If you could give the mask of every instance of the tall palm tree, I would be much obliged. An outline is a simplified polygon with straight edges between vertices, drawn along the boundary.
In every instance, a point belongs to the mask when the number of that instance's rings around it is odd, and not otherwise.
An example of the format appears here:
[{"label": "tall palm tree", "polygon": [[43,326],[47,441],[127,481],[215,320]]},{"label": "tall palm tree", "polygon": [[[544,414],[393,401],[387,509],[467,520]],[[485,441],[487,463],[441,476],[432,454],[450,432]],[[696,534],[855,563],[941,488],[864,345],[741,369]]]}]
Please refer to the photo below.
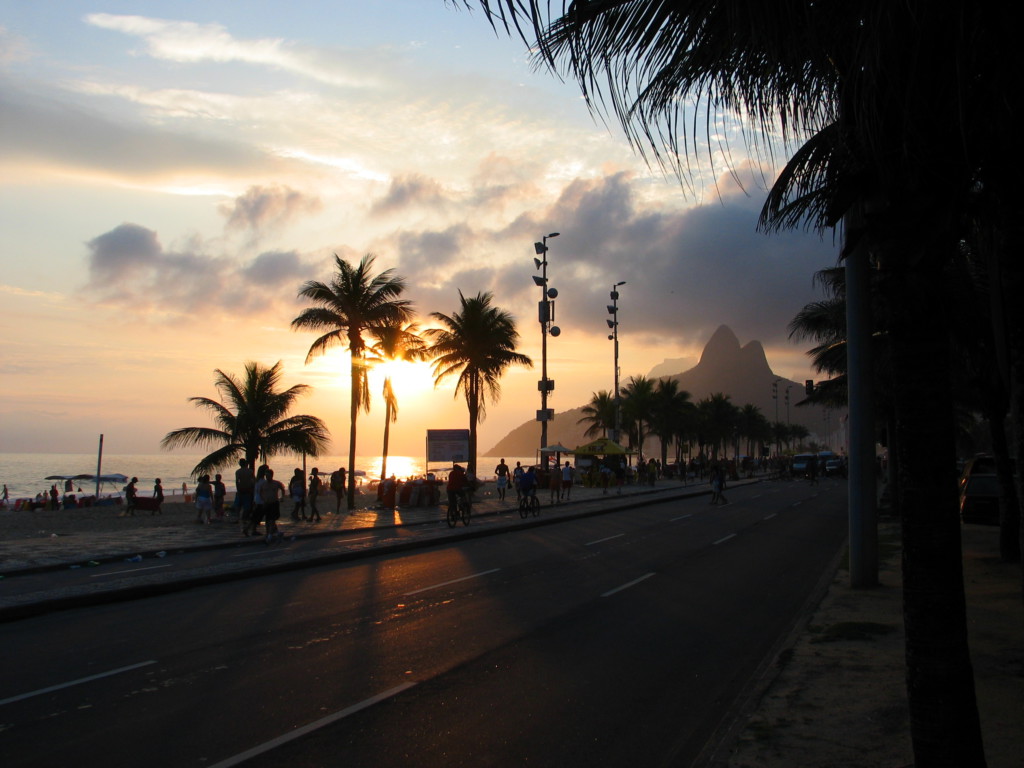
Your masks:
[{"label": "tall palm tree", "polygon": [[[941,7],[923,0],[894,3],[865,0],[830,5],[780,2],[746,4],[723,0],[679,0],[672,2],[547,3],[540,0],[477,0],[506,27],[513,26],[555,70],[562,59],[593,105],[607,97],[634,144],[686,166],[698,143],[684,131],[693,123],[681,112],[695,103],[709,115],[749,115],[754,125],[747,135],[768,143],[777,125],[791,138],[809,139],[777,182],[769,216],[788,228],[804,222],[831,228],[846,216],[847,253],[864,244],[888,272],[887,290],[892,310],[894,399],[898,430],[895,442],[902,470],[901,501],[904,548],[904,610],[907,626],[908,692],[916,763],[932,765],[980,765],[984,757],[968,649],[953,461],[955,437],[949,364],[950,323],[938,272],[954,255],[973,204],[984,196],[984,219],[1007,243],[1019,241],[1018,180],[999,158],[1013,151],[1021,101],[1003,96],[1015,87],[1016,73],[997,52],[1011,49],[1014,26],[1006,4],[955,3]],[[1024,307],[1007,301],[1006,346],[1013,415],[1019,441],[1024,436]],[[1024,265],[1006,246],[994,254],[1009,297],[1024,291]]]},{"label": "tall palm tree", "polygon": [[252,466],[279,453],[305,453],[312,456],[319,456],[329,444],[329,431],[319,418],[307,415],[287,416],[296,400],[311,388],[301,383],[280,392],[281,361],[269,368],[254,362],[246,362],[244,378],[240,379],[219,369],[215,370],[215,383],[223,402],[206,397],[190,397],[190,402],[213,413],[217,427],[187,427],[169,432],[160,443],[164,449],[197,446],[220,446],[203,458],[192,470],[193,478],[233,465],[239,458],[243,458]]},{"label": "tall palm tree", "polygon": [[601,436],[607,436],[609,430],[614,429],[615,425],[615,418],[616,404],[614,396],[608,390],[601,390],[592,394],[590,402],[581,409],[583,415],[576,424],[590,423],[583,435],[593,437],[602,432]]},{"label": "tall palm tree", "polygon": [[428,350],[428,357],[432,358],[435,386],[456,375],[455,397],[461,391],[466,399],[469,415],[469,452],[468,471],[476,475],[477,437],[478,423],[486,416],[486,401],[497,402],[500,398],[500,378],[510,366],[517,365],[532,367],[532,359],[515,351],[519,337],[512,314],[492,304],[493,296],[490,292],[482,292],[468,299],[459,291],[460,309],[451,315],[435,312],[430,316],[443,327],[425,329],[424,334],[432,343]]},{"label": "tall palm tree", "polygon": [[717,458],[719,448],[727,444],[732,438],[735,432],[738,408],[732,404],[729,396],[719,392],[711,395],[698,402],[697,407],[702,419],[706,442],[711,446],[711,457],[713,461]]},{"label": "tall palm tree", "polygon": [[670,378],[662,378],[657,380],[653,394],[651,405],[651,432],[659,437],[660,445],[660,456],[663,467],[667,465],[668,453],[668,446],[682,430],[685,417],[688,410],[694,408],[689,392],[680,390],[678,380]]},{"label": "tall palm tree", "polygon": [[[413,362],[423,359],[426,353],[425,341],[419,335],[419,327],[414,323],[404,324],[397,322],[390,322],[383,325],[374,327],[369,331],[376,339],[369,352],[373,357],[373,362],[385,363],[394,361]],[[398,403],[392,384],[392,377],[390,373],[385,376],[382,392],[385,404],[385,422],[383,438],[383,448],[381,470],[381,482],[387,477],[387,465],[390,425],[397,421]]]},{"label": "tall palm tree", "polygon": [[649,433],[648,427],[652,419],[652,414],[654,403],[654,392],[655,382],[645,376],[631,376],[621,390],[623,399],[621,407],[624,425],[629,435],[629,446],[637,448],[638,464],[642,464],[644,459],[643,448],[644,441]]},{"label": "tall palm tree", "polygon": [[766,434],[770,434],[767,421],[760,409],[756,406],[748,403],[741,407],[737,414],[736,429],[737,438],[747,438],[747,454],[752,457],[756,455],[754,444],[762,441]]},{"label": "tall palm tree", "polygon": [[292,329],[324,332],[311,345],[306,357],[306,363],[336,346],[346,347],[351,356],[350,378],[351,384],[347,503],[348,510],[355,508],[355,470],[358,409],[368,410],[370,401],[367,385],[365,356],[367,344],[364,334],[377,327],[409,321],[412,316],[411,302],[400,298],[406,286],[405,280],[390,269],[376,275],[371,274],[375,257],[367,253],[355,267],[335,254],[336,271],[329,283],[310,281],[304,284],[297,295],[310,300],[315,306],[305,309],[291,323]]}]

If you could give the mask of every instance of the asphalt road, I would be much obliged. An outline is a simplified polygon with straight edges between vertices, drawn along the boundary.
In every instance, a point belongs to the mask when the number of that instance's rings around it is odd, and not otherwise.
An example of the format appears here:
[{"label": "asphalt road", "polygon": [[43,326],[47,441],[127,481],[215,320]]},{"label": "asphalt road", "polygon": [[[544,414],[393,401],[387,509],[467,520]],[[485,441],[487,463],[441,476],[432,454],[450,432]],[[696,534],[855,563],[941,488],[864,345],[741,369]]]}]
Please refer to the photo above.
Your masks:
[{"label": "asphalt road", "polygon": [[845,485],[788,483],[730,489],[730,505],[715,508],[703,497],[357,561],[208,586],[161,597],[57,613],[0,626],[4,656],[0,690],[4,766],[217,766],[238,764],[295,766],[692,765],[781,639],[789,633],[846,539]]}]

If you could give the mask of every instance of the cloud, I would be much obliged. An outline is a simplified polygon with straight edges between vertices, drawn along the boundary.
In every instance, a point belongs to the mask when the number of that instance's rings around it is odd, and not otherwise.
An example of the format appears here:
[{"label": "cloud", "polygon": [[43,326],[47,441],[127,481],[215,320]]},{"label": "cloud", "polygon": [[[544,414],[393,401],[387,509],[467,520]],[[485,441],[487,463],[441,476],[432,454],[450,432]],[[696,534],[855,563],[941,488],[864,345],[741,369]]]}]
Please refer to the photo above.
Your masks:
[{"label": "cloud", "polygon": [[278,231],[300,215],[319,212],[323,207],[320,199],[287,187],[279,186],[268,187],[254,186],[238,197],[230,204],[222,204],[218,210],[227,218],[225,227],[229,230],[239,230],[247,232],[255,242],[265,232]]},{"label": "cloud", "polygon": [[512,309],[521,321],[532,321],[540,292],[533,282],[532,242],[545,232],[560,231],[560,237],[548,241],[549,285],[559,290],[555,313],[563,331],[577,329],[590,333],[604,333],[609,287],[621,280],[620,332],[677,348],[705,342],[720,324],[729,324],[739,336],[779,344],[787,342],[787,324],[803,305],[820,297],[811,282],[814,272],[835,265],[837,250],[830,242],[799,231],[766,237],[755,230],[762,199],[723,185],[723,195],[711,204],[684,208],[680,195],[669,187],[661,199],[640,196],[646,182],[624,172],[608,176],[570,181],[550,206],[530,209],[501,228],[490,230],[465,224],[437,229],[407,230],[394,234],[388,250],[396,252],[401,274],[416,275],[416,300],[426,306],[451,304],[458,288],[469,295],[483,289],[493,291],[498,304]]},{"label": "cloud", "polygon": [[446,200],[445,194],[440,184],[436,181],[420,174],[411,174],[393,178],[386,194],[372,205],[371,210],[372,215],[381,215],[400,212],[409,207],[444,208]]},{"label": "cloud", "polygon": [[85,16],[85,21],[94,26],[141,38],[146,43],[146,53],[153,58],[181,63],[220,62],[239,62],[270,67],[336,86],[355,87],[372,87],[378,84],[378,77],[354,65],[343,65],[337,61],[326,61],[314,52],[295,49],[280,38],[264,38],[241,40],[233,36],[221,25],[159,19],[133,15],[121,15],[97,13]]},{"label": "cloud", "polygon": [[175,251],[163,248],[156,232],[136,224],[126,223],[87,242],[90,293],[102,303],[125,308],[143,318],[147,315],[168,319],[200,316],[207,318],[217,315],[257,315],[294,303],[300,282],[309,274],[309,268],[295,251],[264,252],[247,261],[212,255],[207,244],[196,238]]},{"label": "cloud", "polygon": [[190,135],[160,126],[146,125],[136,116],[111,107],[102,112],[96,106],[83,107],[69,100],[64,92],[51,97],[39,93],[29,93],[0,77],[0,100],[4,105],[4,119],[0,121],[0,162],[10,167],[22,167],[35,173],[44,172],[130,180],[135,183],[158,179],[218,178],[264,174],[283,170],[285,161],[236,140],[218,139],[203,135]]}]

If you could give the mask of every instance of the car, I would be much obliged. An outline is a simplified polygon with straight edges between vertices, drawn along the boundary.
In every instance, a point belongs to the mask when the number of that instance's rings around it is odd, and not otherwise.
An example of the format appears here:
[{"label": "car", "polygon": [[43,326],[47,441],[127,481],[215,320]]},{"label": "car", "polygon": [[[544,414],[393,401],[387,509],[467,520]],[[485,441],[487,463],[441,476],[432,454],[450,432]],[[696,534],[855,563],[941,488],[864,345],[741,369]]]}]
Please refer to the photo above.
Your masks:
[{"label": "car", "polygon": [[802,477],[808,473],[811,462],[816,462],[817,458],[815,454],[798,454],[792,457],[791,468],[791,475],[794,477]]},{"label": "car", "polygon": [[965,476],[962,480],[960,491],[960,516],[963,523],[972,524],[1000,525],[1000,501],[1002,497],[1002,490],[997,477],[994,473],[981,473],[975,472]]},{"label": "car", "polygon": [[826,459],[824,470],[825,475],[831,477],[846,477],[847,473],[846,462],[841,456],[833,456]]}]

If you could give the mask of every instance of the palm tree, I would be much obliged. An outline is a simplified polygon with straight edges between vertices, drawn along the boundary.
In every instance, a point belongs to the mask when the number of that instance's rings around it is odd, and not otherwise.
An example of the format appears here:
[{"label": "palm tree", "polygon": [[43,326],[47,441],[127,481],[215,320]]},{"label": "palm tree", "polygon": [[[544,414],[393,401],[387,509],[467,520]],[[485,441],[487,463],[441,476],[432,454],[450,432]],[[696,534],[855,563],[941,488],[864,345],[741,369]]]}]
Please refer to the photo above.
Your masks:
[{"label": "palm tree", "polygon": [[304,284],[297,295],[311,300],[315,306],[305,309],[291,323],[293,329],[324,331],[310,346],[306,359],[306,363],[336,346],[346,347],[351,356],[351,384],[347,503],[348,510],[355,508],[355,471],[357,420],[359,409],[368,410],[370,402],[366,376],[366,340],[363,334],[390,323],[401,323],[410,320],[412,315],[411,302],[400,298],[405,288],[405,280],[389,269],[377,275],[371,275],[375,257],[367,253],[356,267],[335,255],[336,272],[329,283],[310,281]]},{"label": "palm tree", "polygon": [[651,405],[651,413],[652,433],[658,436],[660,443],[660,456],[663,467],[667,465],[668,447],[673,440],[684,428],[683,423],[686,419],[687,411],[695,407],[691,401],[689,392],[679,390],[679,384],[676,379],[668,378],[657,379]]},{"label": "palm tree", "polygon": [[749,403],[742,406],[737,415],[736,430],[737,438],[747,438],[747,454],[752,457],[756,456],[754,445],[762,442],[766,435],[770,435],[770,429],[766,418],[758,407]]},{"label": "palm tree", "polygon": [[608,430],[614,429],[616,405],[614,396],[607,389],[593,393],[590,402],[581,409],[583,415],[576,423],[590,422],[584,433],[586,437],[593,437],[602,432],[602,436],[607,436]]},{"label": "palm tree", "polygon": [[[916,763],[932,765],[981,765],[985,761],[967,644],[956,490],[952,469],[955,437],[949,364],[949,318],[938,272],[954,256],[966,217],[982,218],[1007,244],[1019,240],[1018,180],[999,158],[1013,151],[1020,101],[1003,97],[1015,87],[1016,73],[997,52],[1012,47],[1013,24],[1006,5],[959,3],[943,8],[923,0],[889,3],[864,1],[829,5],[777,2],[746,4],[717,0],[679,0],[671,3],[621,2],[552,4],[535,0],[477,0],[508,29],[512,24],[555,70],[563,59],[593,106],[607,97],[634,144],[686,167],[688,150],[696,154],[697,142],[683,130],[693,122],[680,112],[695,103],[708,114],[748,115],[755,126],[745,135],[767,142],[778,125],[789,138],[810,138],[777,181],[767,216],[786,228],[808,221],[819,227],[833,227],[846,216],[846,254],[869,247],[888,272],[887,291],[892,312],[894,400],[898,428],[895,442],[902,471],[900,508],[904,526],[904,609],[907,626],[908,692]],[[1011,330],[1005,336],[1016,439],[1024,440],[1024,335]],[[1007,297],[1024,290],[1024,265],[1005,245],[992,256],[1000,268]],[[1024,309],[1020,301],[1005,303],[1008,330],[1024,327]],[[971,209],[983,197],[982,217]],[[705,121],[710,135],[716,121]]]},{"label": "palm tree", "polygon": [[638,458],[638,465],[644,463],[643,447],[644,441],[648,434],[648,426],[651,420],[654,401],[654,381],[644,376],[631,376],[622,388],[621,393],[623,397],[622,410],[623,421],[629,435],[629,446],[637,448]]},{"label": "palm tree", "polygon": [[[418,334],[420,328],[414,323],[402,324],[395,321],[369,329],[376,341],[369,350],[375,362],[385,363],[394,361],[411,362],[422,360],[426,352],[426,344]],[[397,420],[398,404],[392,384],[392,378],[389,373],[384,380],[382,392],[385,404],[385,419],[381,473],[381,482],[387,477],[387,465],[390,425]]]},{"label": "palm tree", "polygon": [[433,342],[427,353],[433,360],[435,386],[451,376],[457,376],[455,396],[461,391],[465,397],[469,413],[469,451],[468,472],[476,475],[477,425],[485,416],[487,397],[493,402],[500,400],[500,378],[511,365],[533,366],[529,357],[515,351],[519,336],[512,315],[492,304],[493,296],[490,292],[482,292],[468,299],[459,291],[460,310],[452,315],[435,312],[430,315],[443,326],[427,329],[423,334]]},{"label": "palm tree", "polygon": [[205,397],[189,397],[196,406],[212,412],[217,427],[187,427],[169,432],[161,442],[161,447],[168,450],[180,447],[200,446],[206,448],[219,444],[217,449],[202,459],[192,470],[193,477],[213,473],[243,458],[252,466],[280,453],[303,453],[313,456],[319,456],[329,444],[329,431],[319,418],[307,415],[287,416],[296,400],[311,388],[307,385],[295,385],[284,391],[280,391],[281,361],[269,368],[252,361],[245,364],[245,376],[241,379],[216,368],[215,384],[224,402]]},{"label": "palm tree", "polygon": [[730,401],[730,396],[720,393],[714,393],[698,402],[697,407],[702,419],[706,442],[711,446],[711,455],[712,461],[716,459],[720,447],[727,443],[734,436],[738,410]]}]

